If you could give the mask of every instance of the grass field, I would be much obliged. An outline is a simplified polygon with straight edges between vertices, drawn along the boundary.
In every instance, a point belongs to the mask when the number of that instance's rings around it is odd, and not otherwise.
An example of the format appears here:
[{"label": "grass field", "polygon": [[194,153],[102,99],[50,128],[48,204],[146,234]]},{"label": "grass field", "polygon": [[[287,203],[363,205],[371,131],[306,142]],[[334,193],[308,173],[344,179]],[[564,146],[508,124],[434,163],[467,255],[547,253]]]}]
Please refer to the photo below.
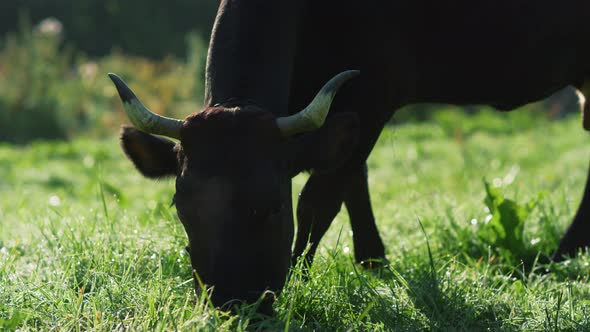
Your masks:
[{"label": "grass field", "polygon": [[[367,271],[354,264],[351,234],[344,208],[322,242],[308,282],[302,279],[297,268],[275,304],[276,317],[259,320],[252,307],[242,307],[235,316],[208,307],[205,296],[194,296],[189,260],[184,251],[186,236],[173,208],[169,208],[173,192],[172,180],[153,182],[143,179],[123,156],[114,137],[105,141],[79,139],[69,143],[38,143],[22,147],[0,146],[0,330],[9,330],[312,330],[335,331],[448,330],[567,331],[590,330],[590,255],[585,254],[561,264],[549,263],[547,257],[556,247],[560,237],[575,212],[583,190],[590,154],[589,139],[575,116],[555,123],[510,115],[486,113],[473,118],[452,114],[432,122],[389,127],[383,134],[369,161],[372,199],[390,265],[382,270]],[[524,210],[532,199],[529,217],[518,219],[496,214],[484,202],[486,191],[483,179],[500,188],[495,197],[503,196]],[[518,224],[522,231],[510,240],[489,235],[492,222],[498,225]],[[295,178],[294,200],[305,179],[305,174]]]}]

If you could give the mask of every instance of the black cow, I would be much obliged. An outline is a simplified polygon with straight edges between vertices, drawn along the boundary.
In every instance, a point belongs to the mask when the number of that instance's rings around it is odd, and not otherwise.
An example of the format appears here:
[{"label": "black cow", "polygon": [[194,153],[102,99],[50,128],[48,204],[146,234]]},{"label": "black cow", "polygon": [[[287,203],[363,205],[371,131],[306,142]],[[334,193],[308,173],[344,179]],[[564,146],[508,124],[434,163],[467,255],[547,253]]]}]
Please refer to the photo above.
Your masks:
[{"label": "black cow", "polygon": [[[410,103],[433,102],[460,104],[488,104],[505,111],[540,99],[567,85],[581,87],[590,76],[590,1],[504,0],[488,1],[466,0],[442,1],[424,0],[370,1],[342,0],[306,1],[284,0],[222,0],[213,30],[206,71],[205,108],[183,120],[161,119],[145,112],[138,101],[119,79],[114,79],[132,121],[139,129],[124,126],[121,137],[123,148],[139,170],[148,177],[176,176],[176,202],[178,214],[188,234],[191,260],[199,284],[214,285],[213,302],[218,306],[232,299],[253,301],[265,290],[280,290],[287,274],[291,257],[300,257],[309,241],[311,245],[306,257],[310,262],[319,242],[343,203],[350,213],[356,261],[362,262],[385,257],[384,248],[376,227],[370,203],[365,162],[386,122],[397,109]],[[300,120],[285,116],[305,108],[317,90],[333,76],[347,69],[358,69],[361,74],[343,86],[333,103],[325,125],[314,131],[323,118],[303,125]],[[581,205],[554,258],[559,259],[590,243],[590,190],[588,184]],[[311,175],[301,194],[297,209],[298,229],[292,256],[291,251],[293,232],[290,177],[302,170],[312,170]],[[179,145],[142,131],[179,138]],[[338,85],[353,76],[353,71],[337,76]],[[326,112],[328,103],[317,102],[314,107]],[[330,99],[320,92],[318,99]]]}]

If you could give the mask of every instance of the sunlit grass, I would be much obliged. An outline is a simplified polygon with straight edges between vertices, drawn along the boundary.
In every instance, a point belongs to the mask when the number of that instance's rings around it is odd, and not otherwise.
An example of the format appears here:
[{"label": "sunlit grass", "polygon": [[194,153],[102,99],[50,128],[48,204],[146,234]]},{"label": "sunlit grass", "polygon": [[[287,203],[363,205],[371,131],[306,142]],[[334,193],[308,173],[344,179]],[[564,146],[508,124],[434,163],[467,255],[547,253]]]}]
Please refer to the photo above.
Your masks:
[{"label": "sunlit grass", "polygon": [[[584,186],[590,153],[587,136],[576,117],[552,124],[544,120],[506,132],[477,130],[478,122],[484,129],[489,121],[464,117],[471,129],[462,134],[434,122],[387,128],[369,161],[372,202],[391,265],[379,271],[367,271],[354,264],[351,234],[344,208],[324,239],[307,281],[297,267],[275,305],[276,317],[261,320],[250,307],[241,308],[236,316],[211,309],[204,294],[194,295],[190,263],[184,251],[187,238],[170,205],[174,182],[167,180],[153,182],[142,178],[124,158],[115,139],[100,141],[79,139],[69,143],[39,143],[17,148],[6,145],[0,148],[0,329],[43,330],[258,330],[471,330],[590,330],[589,254],[561,264],[545,263],[576,210]],[[545,193],[525,223],[524,240],[534,251],[533,257],[519,257],[524,263],[506,261],[476,235],[489,213],[485,211],[483,178],[500,186],[505,197],[524,203]],[[306,177],[302,174],[295,179],[294,200]],[[505,115],[493,115],[494,123],[510,124]],[[431,261],[427,247],[427,239],[433,252]]]}]

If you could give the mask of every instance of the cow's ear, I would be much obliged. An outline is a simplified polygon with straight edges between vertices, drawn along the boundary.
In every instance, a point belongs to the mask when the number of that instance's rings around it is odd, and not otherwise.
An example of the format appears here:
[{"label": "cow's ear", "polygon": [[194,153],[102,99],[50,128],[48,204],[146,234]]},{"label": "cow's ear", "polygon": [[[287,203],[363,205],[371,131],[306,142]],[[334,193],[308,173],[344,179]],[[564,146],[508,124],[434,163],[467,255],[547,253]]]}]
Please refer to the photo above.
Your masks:
[{"label": "cow's ear", "polygon": [[291,154],[290,163],[290,171],[293,177],[301,171],[309,171],[320,172],[329,171],[339,167],[348,159],[356,147],[359,131],[359,121],[357,115],[353,113],[342,113],[331,116],[327,119],[325,124],[319,129],[302,135],[293,139],[289,152]]},{"label": "cow's ear", "polygon": [[130,126],[122,126],[120,134],[121,145],[123,150],[128,157],[139,171],[143,175],[149,178],[159,178],[176,175],[178,168],[178,161],[176,149],[175,150],[176,143],[170,140],[161,137],[148,134]]}]

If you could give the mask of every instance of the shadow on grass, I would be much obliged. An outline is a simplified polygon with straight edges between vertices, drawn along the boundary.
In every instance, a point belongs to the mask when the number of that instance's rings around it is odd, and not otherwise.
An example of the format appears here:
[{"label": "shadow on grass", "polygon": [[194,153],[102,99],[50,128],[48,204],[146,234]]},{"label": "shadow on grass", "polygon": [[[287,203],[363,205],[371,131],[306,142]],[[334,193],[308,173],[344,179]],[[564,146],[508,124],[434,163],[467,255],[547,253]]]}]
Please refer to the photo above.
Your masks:
[{"label": "shadow on grass", "polygon": [[[498,307],[497,303],[493,308],[481,302],[477,307],[474,303],[470,303],[466,300],[468,296],[460,287],[449,282],[446,286],[441,285],[438,278],[430,273],[419,273],[415,275],[411,275],[406,278],[408,285],[408,293],[417,310],[426,316],[429,322],[430,329],[435,330],[461,330],[466,331],[489,330],[496,330],[515,331],[518,329],[512,328],[506,328],[501,320],[498,316],[498,312],[506,311],[508,308]],[[445,290],[441,290],[444,286]]]}]

